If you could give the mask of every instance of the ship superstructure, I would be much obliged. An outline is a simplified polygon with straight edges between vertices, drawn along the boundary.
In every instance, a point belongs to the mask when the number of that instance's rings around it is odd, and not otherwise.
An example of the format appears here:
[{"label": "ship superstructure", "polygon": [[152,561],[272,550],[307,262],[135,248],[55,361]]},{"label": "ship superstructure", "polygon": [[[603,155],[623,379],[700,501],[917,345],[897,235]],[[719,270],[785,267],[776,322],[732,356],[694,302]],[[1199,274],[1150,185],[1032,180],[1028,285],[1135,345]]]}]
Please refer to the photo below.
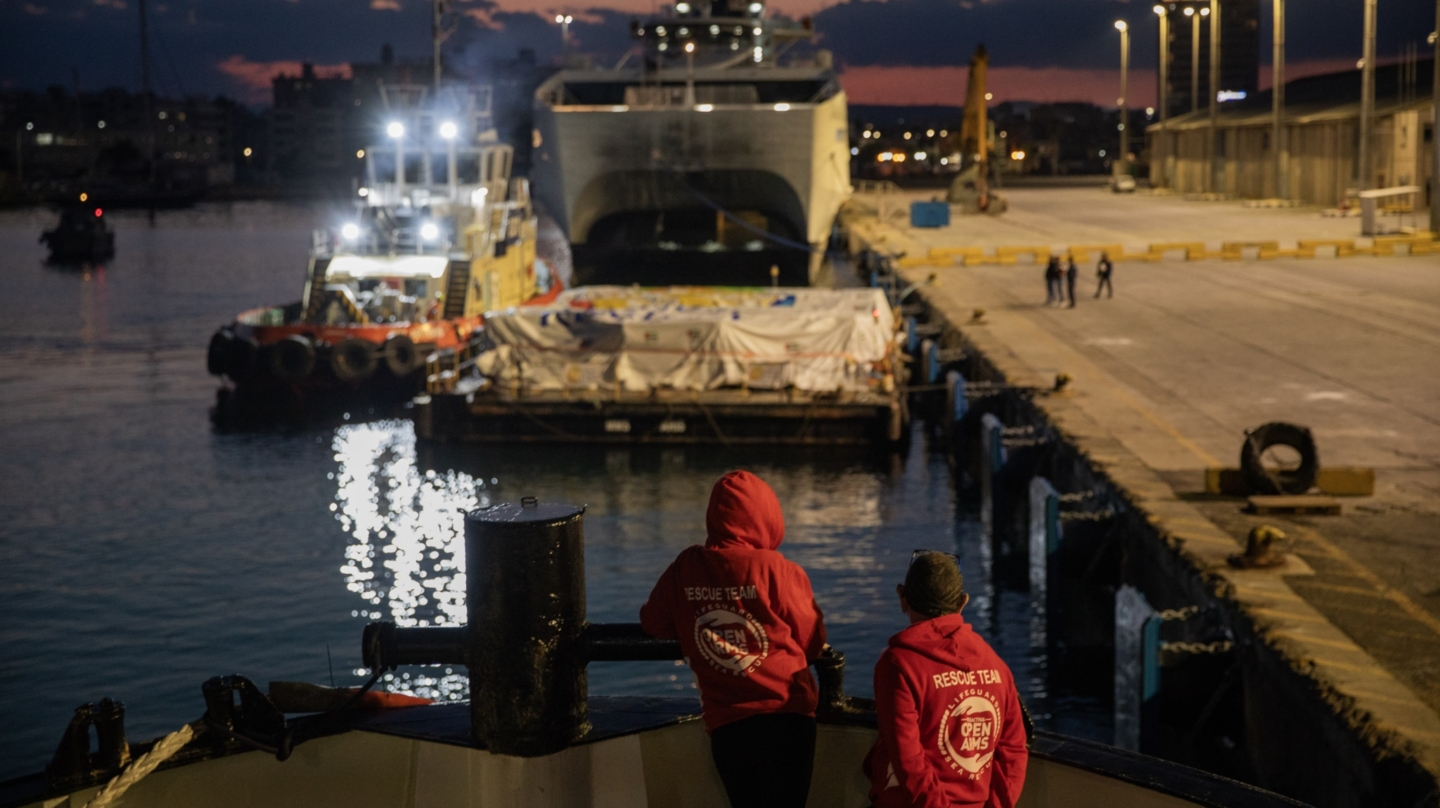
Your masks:
[{"label": "ship superstructure", "polygon": [[572,243],[576,283],[707,284],[739,285],[808,284],[819,268],[837,211],[850,192],[847,100],[823,50],[807,63],[783,63],[789,47],[811,36],[810,27],[767,18],[763,2],[680,0],[658,17],[632,23],[640,58],[608,70],[562,70],[538,88],[535,99],[534,184],[537,200],[553,215]]}]

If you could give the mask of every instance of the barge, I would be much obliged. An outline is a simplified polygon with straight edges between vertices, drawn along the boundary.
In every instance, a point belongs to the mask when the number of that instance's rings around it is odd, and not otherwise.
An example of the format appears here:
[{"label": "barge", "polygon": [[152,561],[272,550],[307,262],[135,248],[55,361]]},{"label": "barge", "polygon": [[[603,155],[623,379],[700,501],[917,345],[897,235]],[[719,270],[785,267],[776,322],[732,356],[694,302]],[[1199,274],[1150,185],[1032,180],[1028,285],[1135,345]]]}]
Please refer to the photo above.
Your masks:
[{"label": "barge", "polygon": [[[201,805],[240,808],[329,804],[363,808],[601,806],[722,808],[729,804],[712,760],[697,700],[687,698],[591,696],[587,686],[587,666],[614,661],[679,660],[679,642],[650,639],[634,624],[594,624],[585,619],[583,508],[528,499],[469,512],[465,518],[467,625],[423,628],[371,622],[364,631],[361,654],[371,677],[363,688],[339,690],[297,683],[272,683],[267,693],[243,676],[214,677],[203,685],[204,714],[161,740],[130,745],[125,738],[123,705],[111,700],[80,706],[46,771],[0,784],[0,808],[127,805],[142,808]],[[1300,808],[1300,803],[1235,781],[1095,743],[1028,729],[1029,763],[1019,805],[1027,808],[1164,806],[1168,808]],[[844,655],[830,648],[814,662],[820,688],[815,766],[808,806],[856,808],[870,804],[861,763],[878,736],[872,702],[844,694]],[[384,672],[405,665],[463,665],[469,676],[469,701],[427,705],[371,689]]]},{"label": "barge", "polygon": [[417,437],[433,441],[766,444],[896,444],[908,437],[909,410],[903,390],[908,372],[892,309],[882,289],[859,289],[674,287],[662,289],[598,286],[566,290],[551,304],[490,313],[485,333],[428,378],[428,390],[413,402]]}]

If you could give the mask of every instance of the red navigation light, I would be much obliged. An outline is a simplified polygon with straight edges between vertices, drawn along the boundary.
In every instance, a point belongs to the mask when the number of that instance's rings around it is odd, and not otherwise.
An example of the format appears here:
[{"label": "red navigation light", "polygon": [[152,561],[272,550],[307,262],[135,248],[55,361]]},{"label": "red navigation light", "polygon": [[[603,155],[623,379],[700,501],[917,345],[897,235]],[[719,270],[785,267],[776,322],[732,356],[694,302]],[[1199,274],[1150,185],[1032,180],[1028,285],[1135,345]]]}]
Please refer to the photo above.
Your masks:
[{"label": "red navigation light", "polygon": [[98,218],[103,216],[103,210],[98,207],[94,211],[94,215]]}]

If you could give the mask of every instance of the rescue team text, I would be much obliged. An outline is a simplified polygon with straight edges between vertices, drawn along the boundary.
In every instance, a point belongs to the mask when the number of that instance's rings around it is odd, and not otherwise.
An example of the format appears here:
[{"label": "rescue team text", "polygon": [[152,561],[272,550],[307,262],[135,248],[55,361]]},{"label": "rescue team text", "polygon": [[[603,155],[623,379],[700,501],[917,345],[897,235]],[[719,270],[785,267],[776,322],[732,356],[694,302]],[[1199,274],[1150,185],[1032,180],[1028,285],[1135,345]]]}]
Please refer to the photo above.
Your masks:
[{"label": "rescue team text", "polygon": [[686,598],[690,601],[707,601],[745,599],[758,599],[757,588],[753,585],[741,585],[743,586],[719,587],[685,587]]},{"label": "rescue team text", "polygon": [[1001,677],[998,671],[993,669],[982,669],[974,671],[953,670],[933,675],[934,685],[938,688],[943,688],[961,685],[990,684],[996,684],[1001,682]]}]

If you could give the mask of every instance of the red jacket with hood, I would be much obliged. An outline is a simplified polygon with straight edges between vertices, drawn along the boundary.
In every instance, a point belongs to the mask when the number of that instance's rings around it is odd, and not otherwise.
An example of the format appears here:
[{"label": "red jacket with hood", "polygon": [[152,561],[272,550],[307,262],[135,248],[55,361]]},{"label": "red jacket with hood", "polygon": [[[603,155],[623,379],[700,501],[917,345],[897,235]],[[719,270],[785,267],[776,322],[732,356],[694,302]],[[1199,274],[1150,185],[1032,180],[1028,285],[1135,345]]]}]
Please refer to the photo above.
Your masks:
[{"label": "red jacket with hood", "polygon": [[892,637],[876,666],[874,681],[879,737],[865,763],[872,785],[870,796],[876,808],[949,808],[953,806],[991,806],[1009,808],[1017,803],[1024,782],[1028,757],[1024,724],[1014,680],[1009,668],[957,613],[919,622]]},{"label": "red jacket with hood", "polygon": [[707,731],[756,714],[775,713],[815,714],[818,689],[808,667],[825,645],[824,624],[805,571],[776,551],[784,535],[783,515],[774,491],[760,478],[743,470],[724,475],[714,486],[706,515],[707,535],[705,545],[685,548],[660,578],[639,614],[644,631],[660,639],[678,639],[698,682]]}]

